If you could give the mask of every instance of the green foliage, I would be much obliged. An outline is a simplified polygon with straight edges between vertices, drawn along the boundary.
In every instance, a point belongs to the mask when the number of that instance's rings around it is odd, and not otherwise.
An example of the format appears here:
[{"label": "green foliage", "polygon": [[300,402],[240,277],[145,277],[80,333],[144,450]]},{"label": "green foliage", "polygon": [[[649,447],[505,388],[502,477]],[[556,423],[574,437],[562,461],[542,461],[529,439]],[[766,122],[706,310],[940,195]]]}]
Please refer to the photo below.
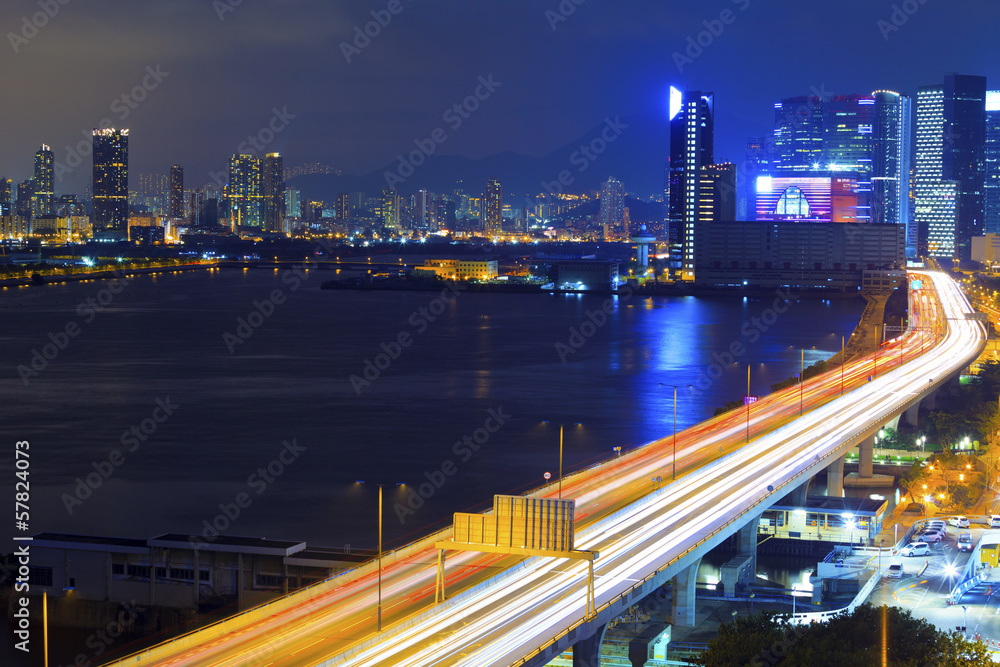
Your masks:
[{"label": "green foliage", "polygon": [[[803,376],[806,380],[826,372],[829,368],[829,363],[825,360],[821,360],[803,369]],[[798,384],[798,376],[793,376],[785,380],[770,385],[771,391],[778,391]]]},{"label": "green foliage", "polygon": [[923,619],[913,617],[908,610],[862,605],[852,613],[839,614],[826,622],[802,626],[790,626],[772,613],[765,613],[723,624],[717,638],[710,642],[699,663],[707,667],[734,667],[771,665],[821,667],[840,667],[846,665],[880,665],[884,638],[888,665],[903,667],[917,667],[923,665],[982,667],[993,664],[984,645],[967,641],[957,635],[941,631]]},{"label": "green foliage", "polygon": [[914,464],[909,467],[911,468],[899,478],[898,483],[901,491],[905,494],[909,494],[912,501],[917,502],[916,493],[922,490],[922,486],[929,477],[929,472],[927,466]]}]

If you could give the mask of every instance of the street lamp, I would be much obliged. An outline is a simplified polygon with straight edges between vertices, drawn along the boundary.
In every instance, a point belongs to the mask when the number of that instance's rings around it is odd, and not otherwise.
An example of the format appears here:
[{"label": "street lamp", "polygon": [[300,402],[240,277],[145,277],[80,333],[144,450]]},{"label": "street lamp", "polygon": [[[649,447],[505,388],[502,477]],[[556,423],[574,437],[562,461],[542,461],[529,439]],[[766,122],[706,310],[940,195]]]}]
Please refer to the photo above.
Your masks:
[{"label": "street lamp", "polygon": [[[563,473],[563,441],[564,425],[560,422],[559,452],[559,464],[558,487],[558,498],[561,499],[561,493]],[[581,423],[578,422],[573,424],[573,426],[581,426]],[[546,419],[542,423],[549,423]]]},{"label": "street lamp", "polygon": [[673,452],[672,459],[672,480],[676,480],[676,426],[677,404],[677,391],[679,387],[684,386],[689,388],[693,388],[693,385],[689,384],[683,385],[675,385],[661,382],[660,385],[672,387],[674,391],[673,427],[672,446]]},{"label": "street lamp", "polygon": [[[381,621],[382,617],[382,541],[383,519],[383,484],[378,482],[378,555],[377,559],[378,579],[377,620],[377,629],[380,633],[382,625]],[[365,480],[356,480],[360,484],[365,484]],[[396,486],[404,486],[403,482],[397,482]]]}]

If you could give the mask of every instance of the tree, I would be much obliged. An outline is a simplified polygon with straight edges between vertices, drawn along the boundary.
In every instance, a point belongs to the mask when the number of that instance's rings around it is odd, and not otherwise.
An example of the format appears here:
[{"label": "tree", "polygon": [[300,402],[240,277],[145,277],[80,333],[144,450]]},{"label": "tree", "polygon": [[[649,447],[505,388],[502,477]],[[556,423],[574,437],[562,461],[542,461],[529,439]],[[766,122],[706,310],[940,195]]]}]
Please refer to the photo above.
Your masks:
[{"label": "tree", "polygon": [[914,462],[910,467],[908,471],[899,478],[898,483],[901,491],[905,494],[909,494],[912,502],[917,502],[915,492],[921,490],[923,485],[929,477],[929,473],[926,467],[920,462]]},{"label": "tree", "polygon": [[886,638],[886,652],[889,666],[916,667],[928,664],[949,667],[983,667],[993,664],[983,644],[970,642],[958,635],[939,630],[925,620],[913,617],[909,611],[893,607],[876,607],[865,604],[850,613],[841,613],[823,623],[791,626],[772,613],[765,613],[722,625],[717,638],[710,642],[699,663],[707,667],[724,667],[776,665],[787,667],[840,667],[844,665],[876,665],[881,663],[883,633]]}]

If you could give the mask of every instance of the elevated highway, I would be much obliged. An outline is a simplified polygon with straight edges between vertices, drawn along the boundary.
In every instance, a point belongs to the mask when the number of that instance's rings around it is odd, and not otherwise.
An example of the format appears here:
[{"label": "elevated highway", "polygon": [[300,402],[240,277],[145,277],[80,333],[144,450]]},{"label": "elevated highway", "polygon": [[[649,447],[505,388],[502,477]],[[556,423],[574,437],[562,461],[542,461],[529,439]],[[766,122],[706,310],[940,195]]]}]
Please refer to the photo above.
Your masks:
[{"label": "elevated highway", "polygon": [[[539,558],[522,559],[477,553],[449,554],[446,576],[450,599],[435,605],[436,556],[432,543],[450,537],[450,528],[392,553],[383,566],[383,632],[375,632],[377,568],[372,563],[221,623],[121,660],[115,665],[254,665],[395,666],[440,665],[542,665],[572,645],[581,665],[593,655],[606,623],[666,582],[673,581],[673,622],[682,625],[693,621],[695,575],[702,555],[735,533],[747,550],[756,544],[757,521],[763,511],[826,467],[836,473],[848,449],[869,442],[878,429],[956,377],[985,347],[983,324],[968,317],[972,310],[953,281],[940,273],[914,272],[924,287],[911,291],[911,329],[871,355],[789,389],[771,395],[752,405],[699,424],[677,435],[678,478],[653,491],[652,477],[669,478],[672,439],[666,438],[563,480],[563,495],[577,500],[577,548],[601,552],[595,565],[597,613],[585,617],[587,564]],[[552,486],[532,495],[556,495]]]}]

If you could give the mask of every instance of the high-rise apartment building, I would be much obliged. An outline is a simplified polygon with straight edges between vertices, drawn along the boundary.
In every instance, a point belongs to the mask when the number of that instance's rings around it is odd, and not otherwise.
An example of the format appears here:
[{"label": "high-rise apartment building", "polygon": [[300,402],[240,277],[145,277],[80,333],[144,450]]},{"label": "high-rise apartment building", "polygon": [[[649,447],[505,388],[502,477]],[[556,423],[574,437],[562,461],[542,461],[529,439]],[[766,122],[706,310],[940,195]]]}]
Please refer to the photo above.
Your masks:
[{"label": "high-rise apartment building", "polygon": [[498,179],[490,179],[487,183],[483,206],[483,220],[484,232],[487,237],[493,237],[502,235],[502,188]]},{"label": "high-rise apartment building", "polygon": [[290,187],[286,187],[285,192],[285,209],[287,218],[301,218],[301,204],[300,191],[296,188]]},{"label": "high-rise apartment building", "polygon": [[600,223],[604,229],[626,235],[629,230],[624,229],[625,209],[625,193],[622,183],[613,177],[609,178],[603,185],[600,192],[600,208],[599,217]]},{"label": "high-rise apartment building", "polygon": [[714,163],[714,94],[697,91],[681,91],[671,86],[669,103],[670,133],[670,157],[668,167],[668,218],[671,232],[682,245],[681,269],[683,279],[693,279],[695,252],[695,229],[699,196],[698,191],[702,167]]},{"label": "high-rise apartment building", "polygon": [[703,166],[700,173],[700,181],[698,189],[698,208],[697,221],[732,221],[736,219],[737,211],[737,203],[736,186],[737,174],[736,165],[732,163],[721,163]]},{"label": "high-rise apartment building", "polygon": [[235,230],[241,227],[262,228],[264,221],[264,212],[262,186],[262,174],[263,168],[261,159],[251,155],[237,154],[230,159],[227,195],[228,200],[230,223]]},{"label": "high-rise apartment building", "polygon": [[283,160],[279,153],[269,153],[265,155],[263,165],[262,186],[264,202],[264,228],[270,232],[283,232],[286,213],[285,204],[285,188]]},{"label": "high-rise apartment building", "polygon": [[0,217],[13,215],[12,183],[11,179],[4,178],[0,178]]},{"label": "high-rise apartment building", "polygon": [[185,217],[184,184],[184,175],[183,168],[179,165],[173,165],[170,170],[169,178],[168,207],[168,217],[178,219]]},{"label": "high-rise apartment building", "polygon": [[54,199],[54,154],[48,145],[42,144],[34,157],[34,192],[32,196],[32,217],[47,216],[51,214],[52,203]]},{"label": "high-rise apartment building", "polygon": [[986,129],[984,171],[985,186],[984,191],[984,233],[1000,234],[1000,91],[987,91],[986,96]]},{"label": "high-rise apartment building", "polygon": [[984,227],[984,210],[986,131],[986,77],[948,74],[943,84],[918,88],[916,110],[916,134],[914,187],[916,200],[914,213],[918,228],[918,245],[920,253],[939,258],[969,259],[971,255],[971,237],[982,235]]},{"label": "high-rise apartment building", "polygon": [[350,216],[351,210],[348,193],[342,193],[337,194],[336,205],[336,218],[340,220],[347,220]]},{"label": "high-rise apartment building", "polygon": [[95,238],[106,240],[128,240],[128,129],[108,129],[93,129],[93,168],[92,179],[93,201],[93,214],[92,225]]},{"label": "high-rise apartment building", "polygon": [[378,214],[382,217],[385,227],[391,229],[398,231],[400,228],[399,197],[395,189],[386,187],[381,190],[380,203]]}]

